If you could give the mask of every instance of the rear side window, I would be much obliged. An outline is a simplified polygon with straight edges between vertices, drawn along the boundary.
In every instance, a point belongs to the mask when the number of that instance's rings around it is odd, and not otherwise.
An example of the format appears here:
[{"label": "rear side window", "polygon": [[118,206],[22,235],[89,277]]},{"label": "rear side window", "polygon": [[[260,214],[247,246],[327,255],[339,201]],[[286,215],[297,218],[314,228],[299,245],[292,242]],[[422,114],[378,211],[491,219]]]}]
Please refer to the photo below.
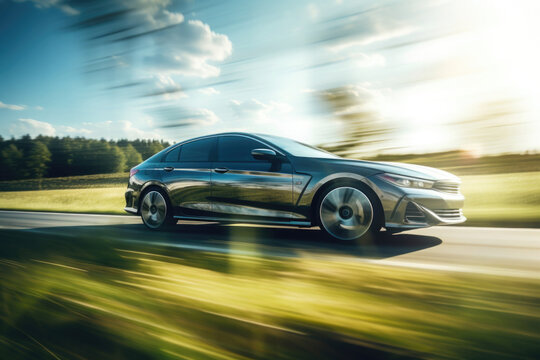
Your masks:
[{"label": "rear side window", "polygon": [[246,162],[257,161],[252,157],[251,152],[253,149],[268,148],[265,145],[255,140],[241,136],[223,136],[219,138],[218,149],[218,161],[227,162]]},{"label": "rear side window", "polygon": [[181,146],[177,146],[177,147],[168,152],[165,158],[165,162],[176,162],[178,161],[181,148]]},{"label": "rear side window", "polygon": [[215,140],[215,138],[209,138],[207,139],[203,139],[190,142],[181,146],[180,159],[181,162],[203,162],[210,161],[210,157]]}]

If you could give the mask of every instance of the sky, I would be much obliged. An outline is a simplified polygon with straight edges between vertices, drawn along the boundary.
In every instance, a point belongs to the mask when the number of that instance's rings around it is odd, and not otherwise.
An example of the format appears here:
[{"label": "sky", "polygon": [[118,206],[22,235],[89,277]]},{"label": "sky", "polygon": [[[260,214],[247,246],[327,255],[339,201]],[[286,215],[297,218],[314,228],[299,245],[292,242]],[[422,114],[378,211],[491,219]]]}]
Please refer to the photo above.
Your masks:
[{"label": "sky", "polygon": [[[540,150],[540,68],[539,23],[536,18],[540,8],[539,1],[477,1],[412,0],[408,1],[297,0],[293,1],[101,0],[0,0],[0,136],[7,138],[24,134],[116,139],[154,138],[175,142],[196,136],[227,131],[244,131],[282,135],[313,144],[332,143],[341,139],[350,131],[344,115],[350,112],[367,113],[370,126],[391,128],[391,134],[368,150],[376,152],[425,152],[461,149],[477,154],[534,151]],[[356,102],[348,108],[331,108],[322,95],[338,88]]]}]

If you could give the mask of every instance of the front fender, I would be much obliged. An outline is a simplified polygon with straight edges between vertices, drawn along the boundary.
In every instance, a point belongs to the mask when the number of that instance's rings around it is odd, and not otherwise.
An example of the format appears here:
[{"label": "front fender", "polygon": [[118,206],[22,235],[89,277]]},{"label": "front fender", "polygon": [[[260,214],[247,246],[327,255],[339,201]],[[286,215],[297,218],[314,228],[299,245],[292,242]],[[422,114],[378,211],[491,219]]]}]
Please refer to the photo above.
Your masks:
[{"label": "front fender", "polygon": [[364,176],[358,174],[347,172],[340,172],[331,174],[319,179],[313,179],[308,184],[305,189],[302,195],[297,204],[299,213],[303,214],[305,216],[311,221],[313,221],[311,213],[312,204],[316,196],[321,188],[327,184],[333,181],[338,180],[342,180],[359,181],[369,186],[369,183]]}]

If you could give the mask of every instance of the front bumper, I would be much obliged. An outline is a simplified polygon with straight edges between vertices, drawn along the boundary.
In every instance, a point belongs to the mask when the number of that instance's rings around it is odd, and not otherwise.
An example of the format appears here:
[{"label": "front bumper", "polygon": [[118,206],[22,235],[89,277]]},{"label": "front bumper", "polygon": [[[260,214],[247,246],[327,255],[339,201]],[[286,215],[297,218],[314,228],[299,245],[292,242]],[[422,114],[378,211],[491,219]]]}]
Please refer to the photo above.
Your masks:
[{"label": "front bumper", "polygon": [[423,189],[403,188],[391,185],[383,181],[376,178],[370,178],[370,184],[378,194],[383,206],[385,217],[385,227],[388,229],[405,230],[440,225],[449,225],[462,223],[466,221],[466,217],[463,215],[464,197],[460,192],[454,193],[442,191],[435,189]]},{"label": "front bumper", "polygon": [[395,208],[391,217],[386,223],[385,227],[391,229],[410,229],[426,227],[438,225],[449,225],[462,223],[466,221],[466,217],[463,214],[461,207],[452,201],[450,203],[446,200],[441,199],[440,203],[432,200],[434,199],[430,197],[430,202],[433,207],[429,208],[422,204],[422,199],[416,199],[414,200],[407,196],[404,196]]},{"label": "front bumper", "polygon": [[126,189],[125,196],[126,205],[123,210],[129,213],[137,215],[138,211],[136,203],[136,197],[134,189],[128,188]]}]

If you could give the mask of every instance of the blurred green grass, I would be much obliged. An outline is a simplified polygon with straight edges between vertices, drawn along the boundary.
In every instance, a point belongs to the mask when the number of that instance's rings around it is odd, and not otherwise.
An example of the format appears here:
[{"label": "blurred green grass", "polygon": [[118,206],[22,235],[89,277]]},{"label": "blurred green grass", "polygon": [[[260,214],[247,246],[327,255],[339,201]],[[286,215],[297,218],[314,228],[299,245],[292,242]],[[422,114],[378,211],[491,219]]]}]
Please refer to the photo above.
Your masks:
[{"label": "blurred green grass", "polygon": [[[540,341],[540,279],[423,270],[368,264],[346,259],[329,260],[238,255],[192,251],[121,242],[103,238],[42,235],[29,235],[23,231],[0,230],[4,245],[0,248],[0,302],[0,357],[14,359],[40,358],[52,353],[59,358],[140,359],[226,359],[401,358],[452,359],[475,358],[495,359],[532,358],[537,355]],[[232,239],[229,246],[233,249],[236,245]]]},{"label": "blurred green grass", "polygon": [[68,189],[98,188],[105,187],[116,187],[121,186],[125,187],[128,181],[129,173],[120,173],[85,175],[65,177],[46,178],[38,179],[25,179],[5,181],[0,181],[0,192],[9,191],[49,190]]},{"label": "blurred green grass", "polygon": [[[466,198],[464,212],[468,220],[464,225],[475,226],[540,227],[540,172],[521,172],[517,173],[474,175],[462,175],[462,191]],[[71,212],[124,214],[124,194],[126,183],[117,183],[119,174],[114,176],[104,175],[104,179],[94,175],[86,177],[77,177],[77,181],[69,185],[64,180],[52,179],[43,179],[42,187],[55,190],[21,191],[0,191],[0,209]],[[76,188],[65,188],[70,185]]]},{"label": "blurred green grass", "polygon": [[521,172],[519,173],[479,175],[471,175],[461,176],[462,184],[462,192],[466,197],[464,211],[468,220],[464,225],[495,226],[540,227],[540,172]]},{"label": "blurred green grass", "polygon": [[114,187],[99,187],[75,189],[42,190],[30,191],[20,191],[0,192],[0,209],[39,211],[70,212],[114,214],[125,214],[123,209],[125,205],[124,193],[127,185],[119,185]]}]

